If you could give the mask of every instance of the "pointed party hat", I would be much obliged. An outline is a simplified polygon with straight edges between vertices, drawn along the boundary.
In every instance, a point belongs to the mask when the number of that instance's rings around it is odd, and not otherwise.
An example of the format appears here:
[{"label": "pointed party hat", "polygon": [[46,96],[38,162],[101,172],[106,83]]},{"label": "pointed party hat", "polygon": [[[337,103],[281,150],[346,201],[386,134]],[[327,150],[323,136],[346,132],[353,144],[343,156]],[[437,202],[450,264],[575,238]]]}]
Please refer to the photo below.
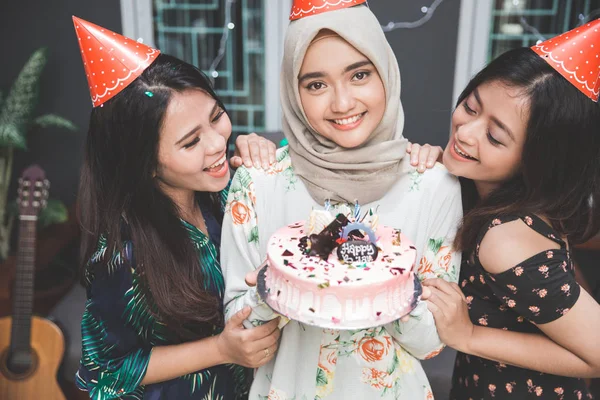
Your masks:
[{"label": "pointed party hat", "polygon": [[161,52],[131,39],[123,36],[77,17],[73,16],[73,20],[81,51],[84,66],[94,107],[99,106],[113,97],[135,80],[156,58]]},{"label": "pointed party hat", "polygon": [[347,8],[366,3],[366,0],[294,0],[290,16],[290,20],[293,21],[308,16],[315,15],[330,11]]},{"label": "pointed party hat", "polygon": [[591,22],[548,40],[533,46],[532,50],[544,58],[550,65],[588,97],[597,103],[600,92],[600,19]]}]

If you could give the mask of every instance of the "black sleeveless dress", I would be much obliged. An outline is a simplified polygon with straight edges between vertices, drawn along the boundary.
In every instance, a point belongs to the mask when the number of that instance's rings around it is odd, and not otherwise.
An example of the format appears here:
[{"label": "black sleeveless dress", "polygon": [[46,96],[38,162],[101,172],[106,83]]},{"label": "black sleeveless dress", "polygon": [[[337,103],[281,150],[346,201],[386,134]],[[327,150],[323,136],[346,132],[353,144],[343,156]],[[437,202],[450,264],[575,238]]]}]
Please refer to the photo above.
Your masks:
[{"label": "black sleeveless dress", "polygon": [[[580,294],[580,288],[575,279],[572,261],[566,244],[550,226],[534,215],[497,217],[479,235],[473,260],[463,258],[459,282],[469,305],[469,314],[473,324],[519,332],[542,333],[533,323],[540,324],[548,323],[561,317],[575,304]],[[459,352],[456,359],[450,398],[455,400],[504,399],[592,399],[584,380],[552,375],[512,366]],[[484,270],[478,258],[479,246],[486,232],[496,225],[520,219],[539,234],[547,237],[560,245],[560,249],[548,250],[535,255],[501,274],[491,274]]]}]

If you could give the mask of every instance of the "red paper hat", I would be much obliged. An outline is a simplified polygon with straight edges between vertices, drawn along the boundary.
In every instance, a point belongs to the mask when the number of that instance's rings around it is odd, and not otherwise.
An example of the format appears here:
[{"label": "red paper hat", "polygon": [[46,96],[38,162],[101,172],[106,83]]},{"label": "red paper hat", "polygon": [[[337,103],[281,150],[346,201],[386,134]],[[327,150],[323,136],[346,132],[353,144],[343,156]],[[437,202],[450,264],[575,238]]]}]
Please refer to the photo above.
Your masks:
[{"label": "red paper hat", "polygon": [[347,8],[361,4],[366,3],[366,0],[293,0],[292,10],[290,16],[291,21],[299,19],[308,16],[315,15],[326,12],[340,9]]},{"label": "red paper hat", "polygon": [[549,64],[587,96],[597,103],[600,92],[600,18],[580,27],[574,29],[556,37],[545,41],[532,47],[534,51],[545,59]]},{"label": "red paper hat", "polygon": [[93,105],[97,107],[113,97],[135,80],[156,58],[161,52],[131,39],[123,36],[89,22],[73,16],[73,20],[81,51]]}]

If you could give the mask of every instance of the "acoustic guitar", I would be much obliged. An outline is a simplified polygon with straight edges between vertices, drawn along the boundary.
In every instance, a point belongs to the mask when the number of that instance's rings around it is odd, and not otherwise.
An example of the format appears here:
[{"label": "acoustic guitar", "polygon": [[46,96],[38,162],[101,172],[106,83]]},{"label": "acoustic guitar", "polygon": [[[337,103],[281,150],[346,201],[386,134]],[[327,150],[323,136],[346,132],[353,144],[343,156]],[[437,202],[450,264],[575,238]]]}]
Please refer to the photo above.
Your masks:
[{"label": "acoustic guitar", "polygon": [[13,400],[45,399],[52,400],[64,400],[65,398],[59,387],[56,376],[64,351],[64,339],[62,333],[56,325],[48,320],[32,316],[34,288],[36,225],[38,213],[46,204],[49,184],[42,169],[35,165],[26,169],[19,180],[18,199],[20,220],[15,283],[13,289],[13,302],[12,317],[0,318],[0,399]]}]

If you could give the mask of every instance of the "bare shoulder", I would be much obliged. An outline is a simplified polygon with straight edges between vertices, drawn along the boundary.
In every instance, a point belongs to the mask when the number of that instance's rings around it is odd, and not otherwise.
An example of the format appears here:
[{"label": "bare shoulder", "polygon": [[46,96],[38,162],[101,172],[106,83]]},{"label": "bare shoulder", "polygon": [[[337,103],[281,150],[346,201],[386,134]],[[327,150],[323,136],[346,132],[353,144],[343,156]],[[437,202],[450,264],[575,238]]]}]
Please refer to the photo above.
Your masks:
[{"label": "bare shoulder", "polygon": [[547,250],[556,249],[561,248],[558,244],[540,234],[529,227],[522,220],[518,219],[516,220],[498,225],[488,230],[482,240],[479,251],[479,258],[482,265],[485,270],[491,273],[501,273],[514,267],[533,256]]}]

